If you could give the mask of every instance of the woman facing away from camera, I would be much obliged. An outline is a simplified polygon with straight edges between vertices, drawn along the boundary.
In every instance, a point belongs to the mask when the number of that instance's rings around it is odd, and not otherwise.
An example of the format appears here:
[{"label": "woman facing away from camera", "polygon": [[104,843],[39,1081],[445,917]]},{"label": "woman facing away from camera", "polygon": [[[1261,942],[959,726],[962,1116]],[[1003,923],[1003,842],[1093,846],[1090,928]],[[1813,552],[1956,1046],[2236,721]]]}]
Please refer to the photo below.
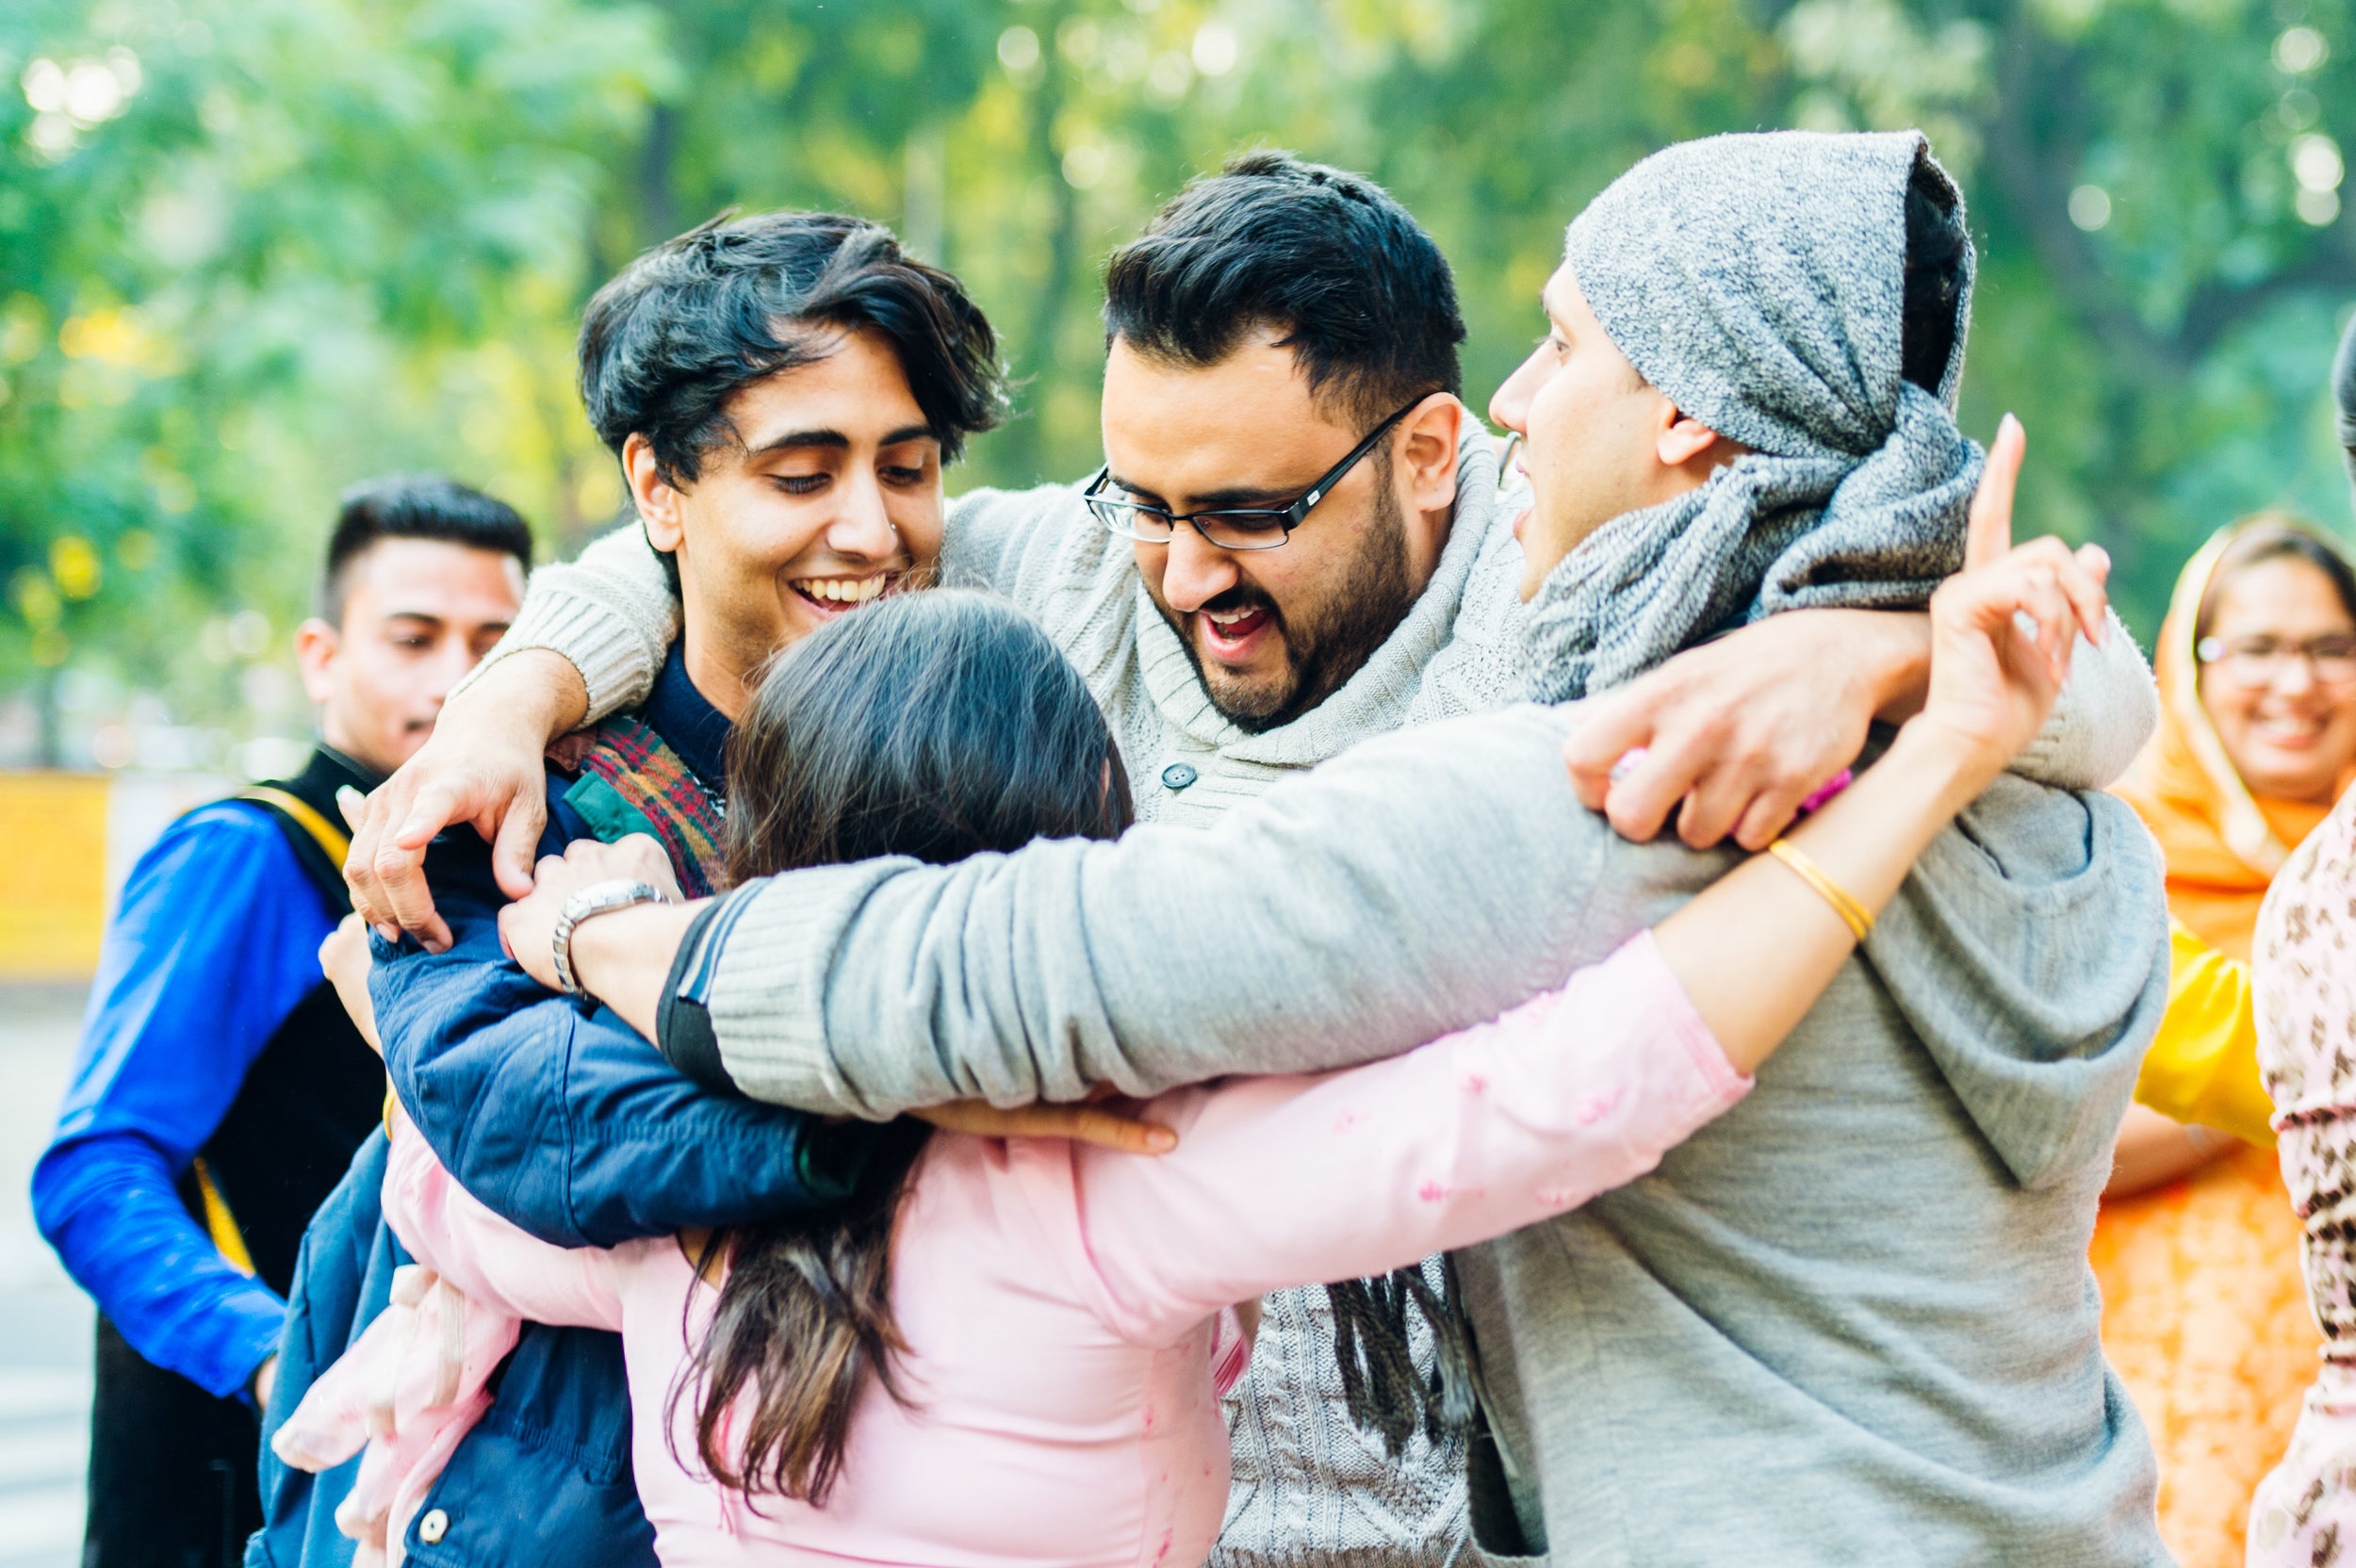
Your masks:
[{"label": "woman facing away from camera", "polygon": [[2228,1568],[2242,1562],[2251,1491],[2289,1441],[2319,1343],[2297,1265],[2299,1225],[2286,1198],[2247,1005],[2207,1008],[2210,1027],[2180,1028],[2185,993],[2199,971],[2229,981],[2217,994],[2242,999],[2260,906],[2278,870],[2330,811],[2356,769],[2356,578],[2338,547],[2312,526],[2280,514],[2260,514],[2217,532],[2184,568],[2156,647],[2162,725],[2119,792],[2154,830],[2166,858],[2168,900],[2176,924],[2171,1009],[2145,1063],[2090,1251],[2103,1298],[2103,1347],[2149,1427],[2160,1463],[2162,1536],[2186,1568]]},{"label": "woman facing away from camera", "polygon": [[[475,1348],[515,1316],[618,1329],[629,1366],[636,1478],[666,1563],[797,1556],[874,1562],[1196,1563],[1210,1550],[1226,1499],[1228,1445],[1215,1389],[1244,1359],[1224,1305],[1301,1282],[1378,1273],[1558,1214],[1650,1169],[1664,1152],[1742,1097],[1753,1070],[1811,1005],[1925,846],[2039,728],[2077,630],[2102,627],[2101,569],[2045,542],[2007,553],[2009,484],[1974,514],[1967,567],[1935,597],[1931,698],[1879,761],[1814,816],[1610,957],[1499,1018],[1383,1062],[1321,1075],[1234,1079],[1171,1091],[1139,1107],[1180,1135],[1175,1152],[1149,1159],[1053,1139],[991,1139],[900,1121],[879,1130],[844,1206],[738,1231],[567,1251],[531,1239],[469,1199],[405,1124],[395,1133],[384,1213]],[[984,596],[946,591],[891,599],[823,628],[783,656],[743,719],[731,755],[730,872],[739,881],[786,868],[897,853],[942,862],[1049,836],[1115,837],[1131,816],[1119,754],[1081,678],[1029,620]],[[438,1330],[372,1330],[290,1418],[283,1443],[349,1449],[368,1390],[434,1381]],[[663,877],[659,860],[624,845],[575,845],[570,873]],[[430,1466],[435,1443],[397,1427],[373,1446]],[[496,1355],[466,1356],[477,1380]]]}]

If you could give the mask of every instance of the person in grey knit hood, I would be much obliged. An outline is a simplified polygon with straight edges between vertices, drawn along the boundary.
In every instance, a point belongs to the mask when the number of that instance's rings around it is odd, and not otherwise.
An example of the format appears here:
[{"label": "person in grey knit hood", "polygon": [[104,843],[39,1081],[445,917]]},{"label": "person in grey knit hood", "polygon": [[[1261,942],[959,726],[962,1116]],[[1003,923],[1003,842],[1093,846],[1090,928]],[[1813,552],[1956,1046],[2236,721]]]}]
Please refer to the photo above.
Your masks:
[{"label": "person in grey knit hood", "polygon": [[[1768,133],[1677,146],[1636,166],[1575,224],[1546,302],[1553,333],[1494,405],[1530,443],[1529,676],[1536,701],[1373,739],[1193,832],[1146,825],[1114,843],[1054,842],[941,869],[892,861],[788,873],[699,906],[633,908],[581,925],[571,949],[580,980],[683,1059],[761,1098],[867,1118],[957,1100],[1076,1099],[1101,1084],[1136,1096],[1227,1073],[1318,1070],[1385,1055],[1497,1013],[1655,922],[1742,858],[1618,837],[1564,776],[1563,744],[1596,710],[1570,699],[1650,670],[1681,647],[1788,604],[1914,605],[1956,561],[1982,454],[1953,425],[1972,266],[1956,194],[1920,137]],[[1521,1554],[1564,1564],[1906,1561],[2106,1564],[2162,1563],[2150,1443],[2101,1353],[2086,1246],[2111,1142],[2167,995],[2166,930],[2157,852],[2120,802],[2004,776],[1941,836],[1743,1103],[1634,1183],[1571,1214],[1457,1256],[1492,1435],[1474,1448],[1474,1559]],[[597,865],[552,867],[504,923],[522,962],[545,970],[557,909]],[[1933,364],[1909,363],[1908,311],[1949,313]],[[1945,238],[1947,288],[1909,287],[1908,255]]]}]

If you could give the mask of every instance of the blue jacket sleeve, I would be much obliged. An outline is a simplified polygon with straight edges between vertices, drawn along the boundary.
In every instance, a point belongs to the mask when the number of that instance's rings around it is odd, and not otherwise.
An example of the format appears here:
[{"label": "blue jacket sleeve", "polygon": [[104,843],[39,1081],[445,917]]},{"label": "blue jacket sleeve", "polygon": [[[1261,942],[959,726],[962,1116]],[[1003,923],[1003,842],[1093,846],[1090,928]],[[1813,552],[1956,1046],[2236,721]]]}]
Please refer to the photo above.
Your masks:
[{"label": "blue jacket sleeve", "polygon": [[605,1246],[686,1228],[746,1223],[838,1198],[843,1186],[821,1174],[841,1162],[817,1156],[812,1119],[798,1112],[712,1094],[670,1068],[654,1047],[606,1008],[590,1013],[540,987],[503,955],[495,926],[499,897],[485,853],[467,832],[436,843],[427,861],[437,906],[456,939],[449,953],[429,956],[406,940],[398,951],[379,939],[371,991],[391,1079],[405,1110],[450,1171],[484,1204],[540,1238],[563,1246]]},{"label": "blue jacket sleeve", "polygon": [[51,1144],[37,1165],[31,1187],[37,1223],[70,1272],[142,1356],[220,1396],[237,1392],[275,1347],[285,1309],[272,1291],[226,1264],[182,1201],[174,1185],[225,1114],[255,1058],[290,1010],[319,982],[316,949],[333,925],[326,907],[277,826],[257,807],[222,803],[176,822],[134,868],[106,935],[83,1037]]}]

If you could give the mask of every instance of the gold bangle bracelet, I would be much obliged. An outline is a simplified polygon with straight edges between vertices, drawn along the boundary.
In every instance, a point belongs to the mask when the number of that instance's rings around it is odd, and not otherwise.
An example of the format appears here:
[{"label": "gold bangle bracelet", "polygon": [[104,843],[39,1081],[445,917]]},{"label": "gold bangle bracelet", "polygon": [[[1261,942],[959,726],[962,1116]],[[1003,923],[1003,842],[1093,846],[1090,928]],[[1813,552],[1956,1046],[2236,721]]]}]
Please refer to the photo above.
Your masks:
[{"label": "gold bangle bracelet", "polygon": [[1874,923],[1874,915],[1842,889],[1810,858],[1786,840],[1779,838],[1768,845],[1768,853],[1790,868],[1825,900],[1860,943],[1866,939]]}]

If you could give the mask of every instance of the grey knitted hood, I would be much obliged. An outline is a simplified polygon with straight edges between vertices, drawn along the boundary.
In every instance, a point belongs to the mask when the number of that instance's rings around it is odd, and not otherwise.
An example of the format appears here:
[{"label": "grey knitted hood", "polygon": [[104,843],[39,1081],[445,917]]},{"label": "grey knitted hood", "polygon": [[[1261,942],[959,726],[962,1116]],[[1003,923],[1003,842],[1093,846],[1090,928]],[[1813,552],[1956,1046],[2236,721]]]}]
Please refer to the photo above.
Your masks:
[{"label": "grey knitted hood", "polygon": [[1952,409],[1963,360],[1972,260],[1967,245],[1955,343],[1935,395],[1902,379],[1907,188],[1919,164],[1962,207],[1920,132],[1834,135],[1778,132],[1724,136],[1670,147],[1642,161],[1605,190],[1569,225],[1564,260],[1607,335],[1648,382],[1684,412],[1752,451],[1701,487],[1671,501],[1612,519],[1575,547],[1544,581],[1525,626],[1533,697],[1557,702],[1625,681],[1732,623],[1798,607],[1918,607],[1961,564],[1966,514],[1984,454],[1957,430]]}]

